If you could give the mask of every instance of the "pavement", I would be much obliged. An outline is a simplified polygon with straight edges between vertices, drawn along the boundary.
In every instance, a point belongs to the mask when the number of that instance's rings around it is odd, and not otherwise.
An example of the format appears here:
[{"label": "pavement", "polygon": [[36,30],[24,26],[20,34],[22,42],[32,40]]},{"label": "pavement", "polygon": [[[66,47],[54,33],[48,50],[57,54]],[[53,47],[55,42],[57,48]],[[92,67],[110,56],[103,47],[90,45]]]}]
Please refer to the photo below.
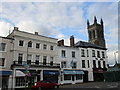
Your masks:
[{"label": "pavement", "polygon": [[69,85],[65,85],[59,87],[61,88],[120,88],[120,82],[86,82],[88,83],[75,84]]}]

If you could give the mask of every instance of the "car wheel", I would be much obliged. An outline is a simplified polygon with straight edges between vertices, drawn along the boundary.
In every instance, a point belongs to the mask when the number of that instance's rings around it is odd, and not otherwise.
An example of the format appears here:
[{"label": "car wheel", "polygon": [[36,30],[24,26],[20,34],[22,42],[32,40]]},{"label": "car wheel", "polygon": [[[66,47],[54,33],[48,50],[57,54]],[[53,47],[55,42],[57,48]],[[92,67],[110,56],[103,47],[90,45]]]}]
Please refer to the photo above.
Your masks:
[{"label": "car wheel", "polygon": [[59,88],[59,86],[54,86],[54,88]]},{"label": "car wheel", "polygon": [[38,87],[38,90],[42,90],[42,88],[40,87]]}]

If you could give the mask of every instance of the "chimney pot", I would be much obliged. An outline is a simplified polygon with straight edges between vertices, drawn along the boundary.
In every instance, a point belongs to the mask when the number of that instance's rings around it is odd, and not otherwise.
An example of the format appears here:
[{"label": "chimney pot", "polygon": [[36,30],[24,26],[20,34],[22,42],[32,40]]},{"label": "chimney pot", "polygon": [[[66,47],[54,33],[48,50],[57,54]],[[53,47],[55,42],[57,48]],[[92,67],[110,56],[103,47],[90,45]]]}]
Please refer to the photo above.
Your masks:
[{"label": "chimney pot", "polygon": [[38,32],[35,32],[35,35],[38,35]]},{"label": "chimney pot", "polygon": [[14,27],[14,30],[18,30],[18,27]]}]

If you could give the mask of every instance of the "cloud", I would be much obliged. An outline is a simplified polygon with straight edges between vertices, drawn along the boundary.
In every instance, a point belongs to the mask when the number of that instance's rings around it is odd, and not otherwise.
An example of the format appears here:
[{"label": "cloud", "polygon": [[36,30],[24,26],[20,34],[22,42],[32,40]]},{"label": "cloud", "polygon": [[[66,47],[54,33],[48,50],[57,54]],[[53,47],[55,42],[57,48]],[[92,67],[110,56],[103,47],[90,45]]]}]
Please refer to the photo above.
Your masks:
[{"label": "cloud", "polygon": [[[2,27],[0,35],[2,36],[6,36],[7,35],[9,31],[9,27],[18,26],[20,30],[21,30],[33,33],[36,31],[38,31],[40,35],[51,36],[55,37],[59,39],[65,38],[65,44],[68,45],[69,45],[69,35],[71,34],[75,34],[76,40],[77,41],[78,41],[80,37],[81,40],[85,40],[87,36],[86,24],[86,19],[88,18],[90,21],[90,23],[93,23],[93,16],[97,16],[98,20],[99,18],[98,23],[100,20],[100,18],[103,18],[104,24],[105,37],[107,45],[108,50],[108,54],[111,59],[113,57],[112,52],[116,51],[114,50],[110,50],[114,47],[111,44],[117,43],[118,39],[117,40],[118,34],[117,36],[118,30],[118,26],[117,19],[118,21],[117,12],[117,4],[119,3],[108,3],[107,1],[109,0],[103,0],[107,3],[103,3],[99,0],[96,1],[92,3],[92,1],[88,3],[83,2],[85,1],[88,2],[88,0],[81,0],[84,1],[79,3],[78,4],[79,0],[75,0],[78,2],[72,2],[72,0],[71,1],[61,2],[57,1],[59,2],[36,2],[38,3],[33,2],[21,3],[23,2],[16,3],[12,2],[12,3],[3,2],[2,4],[2,8],[0,11],[1,15],[1,19],[3,19],[4,20],[0,22],[0,26]],[[115,44],[115,50],[117,46]],[[110,60],[108,61],[111,61],[110,63],[113,61]]]},{"label": "cloud", "polygon": [[5,23],[7,22],[0,21],[0,36],[6,37],[9,33],[12,28],[13,30],[13,27],[11,27],[10,23]]},{"label": "cloud", "polygon": [[[116,51],[118,51],[118,44],[107,44],[107,48],[108,48],[107,52],[108,58],[108,64],[112,64],[111,65],[115,64],[115,56],[116,54],[116,59],[118,62],[118,54],[117,56]],[[115,54],[114,55],[114,53],[115,53]]]}]

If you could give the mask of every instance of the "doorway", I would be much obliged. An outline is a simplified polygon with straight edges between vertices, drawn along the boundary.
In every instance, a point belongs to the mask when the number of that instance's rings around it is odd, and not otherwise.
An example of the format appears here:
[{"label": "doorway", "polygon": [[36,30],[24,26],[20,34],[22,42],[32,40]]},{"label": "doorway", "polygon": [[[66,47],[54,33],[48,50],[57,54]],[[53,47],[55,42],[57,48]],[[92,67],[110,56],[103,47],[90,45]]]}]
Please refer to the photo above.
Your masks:
[{"label": "doorway", "polygon": [[75,80],[74,76],[76,75],[72,75],[72,81],[76,81]]}]

